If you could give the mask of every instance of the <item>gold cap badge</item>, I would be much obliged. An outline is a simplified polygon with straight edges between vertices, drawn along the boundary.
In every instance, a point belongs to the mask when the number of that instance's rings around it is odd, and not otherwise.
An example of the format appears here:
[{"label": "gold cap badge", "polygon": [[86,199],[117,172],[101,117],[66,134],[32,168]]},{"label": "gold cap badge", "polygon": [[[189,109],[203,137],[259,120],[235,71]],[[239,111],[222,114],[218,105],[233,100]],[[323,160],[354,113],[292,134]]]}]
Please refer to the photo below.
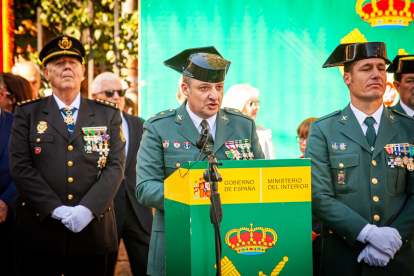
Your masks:
[{"label": "gold cap badge", "polygon": [[60,39],[58,44],[61,49],[70,49],[72,46],[72,41],[67,38],[68,37],[63,37],[61,41]]}]

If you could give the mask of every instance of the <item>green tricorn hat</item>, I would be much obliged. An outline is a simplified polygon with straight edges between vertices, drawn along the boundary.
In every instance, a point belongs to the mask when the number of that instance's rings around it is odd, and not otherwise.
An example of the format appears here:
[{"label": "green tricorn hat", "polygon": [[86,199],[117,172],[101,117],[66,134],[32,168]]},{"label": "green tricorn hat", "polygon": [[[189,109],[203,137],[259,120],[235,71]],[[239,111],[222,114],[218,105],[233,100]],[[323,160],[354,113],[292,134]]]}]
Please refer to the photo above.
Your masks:
[{"label": "green tricorn hat", "polygon": [[85,54],[85,49],[82,43],[77,39],[73,37],[67,36],[60,36],[52,39],[44,46],[39,55],[39,58],[42,63],[42,65],[46,65],[46,63],[57,57],[64,56],[71,56],[77,58],[83,65]]},{"label": "green tricorn hat", "polygon": [[216,48],[212,46],[210,47],[205,47],[188,49],[183,51],[177,55],[165,61],[164,60],[164,65],[184,75],[198,80],[213,83],[223,82],[230,66],[231,62],[224,59],[216,49]]},{"label": "green tricorn hat", "polygon": [[339,44],[326,61],[322,67],[323,68],[342,66],[347,63],[360,60],[372,58],[381,58],[385,60],[386,64],[390,64],[392,62],[387,58],[386,47],[385,43],[381,42],[367,42],[363,43],[355,43]]},{"label": "green tricorn hat", "polygon": [[409,55],[405,53],[403,49],[400,49],[399,53],[394,59],[391,65],[387,68],[387,72],[390,73],[398,73],[402,74],[407,73],[414,73],[414,55]]}]

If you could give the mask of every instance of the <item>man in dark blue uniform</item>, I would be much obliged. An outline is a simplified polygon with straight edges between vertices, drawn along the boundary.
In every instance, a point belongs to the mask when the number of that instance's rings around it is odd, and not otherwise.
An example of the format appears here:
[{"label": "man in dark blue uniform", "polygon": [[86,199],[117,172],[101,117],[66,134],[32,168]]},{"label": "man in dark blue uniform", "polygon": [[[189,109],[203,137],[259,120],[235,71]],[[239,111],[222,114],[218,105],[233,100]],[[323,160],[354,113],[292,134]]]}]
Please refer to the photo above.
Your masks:
[{"label": "man in dark blue uniform", "polygon": [[105,275],[107,253],[118,251],[117,235],[113,205],[113,199],[123,178],[125,158],[124,143],[122,139],[121,117],[115,104],[99,100],[94,101],[81,97],[80,86],[85,70],[83,63],[85,52],[83,45],[77,39],[67,36],[61,36],[53,39],[45,45],[39,55],[44,67],[42,69],[44,76],[50,83],[53,95],[49,97],[21,102],[16,109],[10,141],[10,165],[12,177],[19,192],[15,245],[18,253],[17,263],[18,275]]}]

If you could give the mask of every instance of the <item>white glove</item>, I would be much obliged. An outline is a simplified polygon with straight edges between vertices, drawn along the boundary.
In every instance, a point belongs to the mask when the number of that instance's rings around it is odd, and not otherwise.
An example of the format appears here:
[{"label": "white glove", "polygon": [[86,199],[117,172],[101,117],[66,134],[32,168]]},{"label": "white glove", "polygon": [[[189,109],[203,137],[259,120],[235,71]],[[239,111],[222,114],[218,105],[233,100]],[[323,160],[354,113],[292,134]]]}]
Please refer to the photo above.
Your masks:
[{"label": "white glove", "polygon": [[399,250],[402,244],[401,237],[399,233],[395,228],[387,227],[378,227],[374,225],[371,225],[371,229],[366,233],[365,240],[371,244],[374,248],[383,253],[387,255],[391,258],[393,258],[395,253]]},{"label": "white glove", "polygon": [[377,250],[369,244],[362,250],[357,259],[358,262],[360,263],[362,259],[363,261],[371,266],[382,266],[382,267],[387,265],[390,259],[391,258],[387,255]]},{"label": "white glove", "polygon": [[52,215],[51,217],[58,220],[62,220],[65,217],[69,216],[72,212],[72,210],[74,207],[63,205],[59,207],[58,207],[54,210]]},{"label": "white glove", "polygon": [[78,206],[73,207],[72,213],[69,215],[64,217],[62,221],[63,224],[70,230],[75,233],[77,233],[81,231],[91,222],[93,218],[93,214],[89,209],[84,206],[80,205],[76,205]]}]

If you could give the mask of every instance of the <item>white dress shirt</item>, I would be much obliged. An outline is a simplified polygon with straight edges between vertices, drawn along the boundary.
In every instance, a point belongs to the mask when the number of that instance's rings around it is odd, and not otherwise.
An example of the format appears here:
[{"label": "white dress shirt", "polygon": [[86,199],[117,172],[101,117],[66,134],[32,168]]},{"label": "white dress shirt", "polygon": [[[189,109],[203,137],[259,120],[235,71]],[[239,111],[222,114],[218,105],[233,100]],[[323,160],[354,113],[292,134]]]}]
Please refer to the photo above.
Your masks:
[{"label": "white dress shirt", "polygon": [[[77,108],[77,111],[73,113],[72,117],[74,118],[74,123],[76,124],[77,117],[79,113],[80,103],[81,98],[81,94],[80,91],[72,103],[68,106],[64,103],[63,103],[54,93],[53,96],[60,110],[65,107],[70,109],[71,108]],[[61,114],[64,120],[67,117],[61,112]]]},{"label": "white dress shirt", "polygon": [[375,121],[374,125],[373,125],[376,132],[377,135],[381,119],[382,114],[384,109],[384,105],[382,103],[380,107],[380,108],[371,115],[369,116],[362,112],[352,105],[352,103],[351,102],[350,106],[360,125],[365,136],[368,127],[364,122],[367,117],[373,117]]},{"label": "white dress shirt", "polygon": [[[187,101],[186,108],[186,109],[190,117],[193,122],[199,133],[201,133],[202,128],[201,123],[203,119],[193,113],[189,107],[188,103]],[[215,115],[207,119],[205,119],[208,123],[208,127],[211,134],[212,134],[213,140],[215,140],[215,135],[216,129],[217,123],[216,125],[217,114],[215,114]]]},{"label": "white dress shirt", "polygon": [[409,107],[406,105],[400,100],[400,104],[403,110],[405,111],[408,116],[413,117],[414,115],[414,110],[413,110]]},{"label": "white dress shirt", "polygon": [[119,112],[121,112],[122,124],[122,130],[125,140],[126,140],[125,145],[125,152],[126,158],[128,153],[129,139],[129,129],[127,121],[125,119],[122,111]]}]

